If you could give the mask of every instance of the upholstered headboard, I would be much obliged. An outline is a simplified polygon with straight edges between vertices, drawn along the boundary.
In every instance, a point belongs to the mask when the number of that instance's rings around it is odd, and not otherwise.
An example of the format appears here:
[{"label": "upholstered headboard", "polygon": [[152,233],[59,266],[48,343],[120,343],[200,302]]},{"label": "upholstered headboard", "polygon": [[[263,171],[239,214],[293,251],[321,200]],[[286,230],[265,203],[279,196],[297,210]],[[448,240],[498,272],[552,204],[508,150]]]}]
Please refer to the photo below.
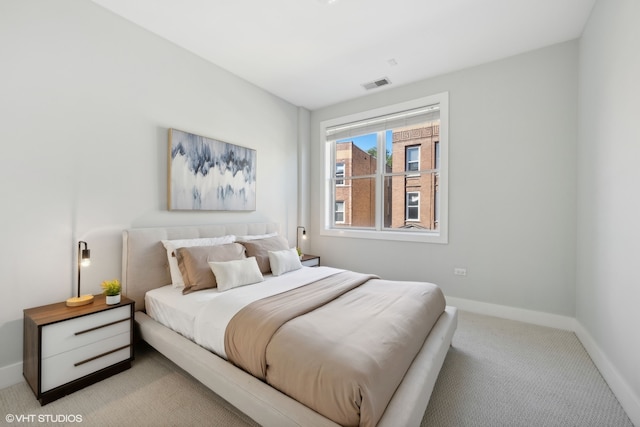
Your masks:
[{"label": "upholstered headboard", "polygon": [[123,231],[122,280],[123,295],[135,301],[135,310],[144,310],[144,297],[146,292],[152,289],[171,284],[171,277],[169,272],[167,254],[161,240],[185,239],[193,238],[216,237],[227,235],[255,235],[271,233],[280,231],[277,223],[249,223],[247,224],[235,224],[171,227],[133,228]]}]

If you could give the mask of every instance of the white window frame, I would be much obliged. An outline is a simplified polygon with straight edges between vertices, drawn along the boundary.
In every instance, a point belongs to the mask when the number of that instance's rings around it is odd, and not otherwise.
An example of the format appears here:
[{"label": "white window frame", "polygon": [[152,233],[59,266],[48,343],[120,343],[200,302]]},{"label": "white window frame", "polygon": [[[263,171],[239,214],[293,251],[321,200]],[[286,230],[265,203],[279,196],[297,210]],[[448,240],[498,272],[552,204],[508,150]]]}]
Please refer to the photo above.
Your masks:
[{"label": "white window frame", "polygon": [[[336,165],[336,185],[339,186],[344,186],[345,184],[344,177],[345,179],[345,168],[346,166],[344,162],[337,162]],[[339,175],[339,165],[343,166],[342,167],[342,173],[343,174]]]},{"label": "white window frame", "polygon": [[[410,191],[405,193],[405,220],[412,222],[420,222],[420,192],[416,191]],[[417,218],[409,218],[409,210],[410,206],[417,209]],[[417,195],[417,205],[410,205],[409,203],[410,195]]]},{"label": "white window frame", "polygon": [[[414,100],[327,120],[320,123],[321,158],[323,162],[321,177],[320,205],[323,213],[320,217],[319,231],[320,235],[327,236],[435,243],[444,244],[448,243],[448,175],[449,163],[448,158],[449,136],[449,96],[448,91]],[[335,171],[336,160],[331,146],[326,137],[327,129],[333,127],[364,120],[428,106],[439,103],[440,115],[439,146],[440,156],[438,207],[439,209],[438,230],[428,231],[413,231],[409,229],[387,229],[383,227],[383,207],[381,202],[376,205],[376,224],[374,228],[342,228],[334,227],[335,209],[333,194],[332,175]],[[383,200],[383,174],[379,172],[384,170],[385,156],[379,156],[378,174],[376,174],[376,200]]]},{"label": "white window frame", "polygon": [[[405,161],[405,171],[408,172],[414,172],[409,169],[409,164],[411,163],[415,163],[418,165],[416,170],[414,171],[417,172],[420,170],[420,158],[421,154],[420,150],[420,146],[408,146],[407,148],[406,146]],[[408,152],[412,150],[416,150],[418,154],[418,156],[417,160],[411,161],[409,161],[408,156]]]},{"label": "white window frame", "polygon": [[[337,213],[341,213],[343,218],[342,221],[334,221],[337,223],[345,223],[345,202],[341,200],[337,200],[334,204],[334,220]],[[338,210],[338,206],[340,203],[342,210]]]}]

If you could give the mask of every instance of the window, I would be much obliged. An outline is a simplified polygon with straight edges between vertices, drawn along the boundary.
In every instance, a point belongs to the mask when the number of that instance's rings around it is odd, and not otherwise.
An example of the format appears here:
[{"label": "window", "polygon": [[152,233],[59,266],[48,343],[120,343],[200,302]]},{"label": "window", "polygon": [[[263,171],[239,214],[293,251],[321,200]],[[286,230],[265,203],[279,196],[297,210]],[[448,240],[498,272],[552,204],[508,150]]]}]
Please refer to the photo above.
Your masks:
[{"label": "window", "polygon": [[419,171],[420,169],[419,164],[420,166],[420,146],[407,146],[406,149],[406,171]]},{"label": "window", "polygon": [[343,163],[337,163],[336,166],[336,185],[344,185],[344,180],[339,178],[344,178],[345,174],[345,164]]},{"label": "window", "polygon": [[335,204],[335,222],[338,223],[344,223],[344,201],[336,201]]},{"label": "window", "polygon": [[419,221],[420,217],[419,218],[419,214],[420,204],[419,206],[420,192],[406,192],[406,221]]},{"label": "window", "polygon": [[447,243],[448,227],[447,221],[448,197],[448,93],[443,93],[395,105],[321,122],[324,164],[323,171],[324,190],[321,195],[323,211],[321,235]]}]

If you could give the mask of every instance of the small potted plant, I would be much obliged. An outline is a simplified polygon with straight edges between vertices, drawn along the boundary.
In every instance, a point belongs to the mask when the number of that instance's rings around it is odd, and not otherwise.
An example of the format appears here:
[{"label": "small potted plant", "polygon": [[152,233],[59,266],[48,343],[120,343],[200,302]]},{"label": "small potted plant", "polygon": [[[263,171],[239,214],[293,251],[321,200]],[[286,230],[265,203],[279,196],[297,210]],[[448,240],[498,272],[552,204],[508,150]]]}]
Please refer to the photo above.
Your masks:
[{"label": "small potted plant", "polygon": [[119,280],[116,279],[112,280],[107,280],[102,282],[101,285],[103,292],[106,296],[106,304],[111,305],[119,303],[121,298],[121,286]]},{"label": "small potted plant", "polygon": [[302,259],[303,255],[302,250],[298,247],[296,247],[297,253],[300,260]]}]

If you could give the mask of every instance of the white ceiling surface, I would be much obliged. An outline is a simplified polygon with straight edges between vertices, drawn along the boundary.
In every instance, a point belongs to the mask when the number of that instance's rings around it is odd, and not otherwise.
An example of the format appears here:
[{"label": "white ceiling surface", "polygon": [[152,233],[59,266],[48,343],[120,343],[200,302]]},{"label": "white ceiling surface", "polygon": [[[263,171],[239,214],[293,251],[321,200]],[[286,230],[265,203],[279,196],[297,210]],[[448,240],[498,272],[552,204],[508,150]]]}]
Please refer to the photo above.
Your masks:
[{"label": "white ceiling surface", "polygon": [[[312,110],[379,91],[580,37],[595,0],[338,0],[333,3],[323,0],[93,0],[94,2],[297,106]],[[361,85],[387,76],[393,84],[366,92]],[[389,64],[392,58],[398,65]]]}]

